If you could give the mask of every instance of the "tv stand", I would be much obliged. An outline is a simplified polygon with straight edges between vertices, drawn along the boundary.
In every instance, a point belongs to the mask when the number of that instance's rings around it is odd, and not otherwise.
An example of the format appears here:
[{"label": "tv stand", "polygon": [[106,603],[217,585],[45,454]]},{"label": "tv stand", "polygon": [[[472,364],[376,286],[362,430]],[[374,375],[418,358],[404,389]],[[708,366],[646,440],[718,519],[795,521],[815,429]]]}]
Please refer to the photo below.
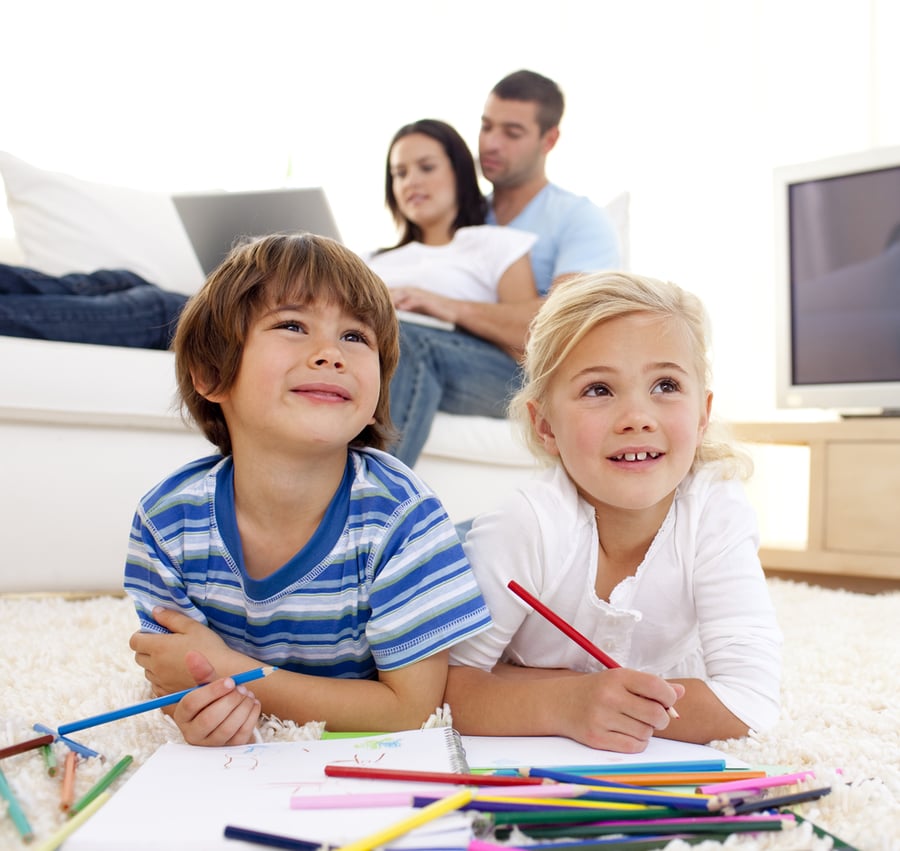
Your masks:
[{"label": "tv stand", "polygon": [[870,419],[889,418],[895,418],[900,417],[900,409],[894,408],[886,408],[879,411],[865,412],[857,412],[849,411],[840,413],[842,420]]},{"label": "tv stand", "polygon": [[737,440],[749,443],[808,446],[809,450],[809,511],[806,550],[761,547],[760,557],[766,572],[820,575],[839,579],[848,577],[881,581],[882,587],[896,587],[900,579],[900,420],[888,417],[855,418],[832,422],[769,422],[732,424],[731,431]]}]

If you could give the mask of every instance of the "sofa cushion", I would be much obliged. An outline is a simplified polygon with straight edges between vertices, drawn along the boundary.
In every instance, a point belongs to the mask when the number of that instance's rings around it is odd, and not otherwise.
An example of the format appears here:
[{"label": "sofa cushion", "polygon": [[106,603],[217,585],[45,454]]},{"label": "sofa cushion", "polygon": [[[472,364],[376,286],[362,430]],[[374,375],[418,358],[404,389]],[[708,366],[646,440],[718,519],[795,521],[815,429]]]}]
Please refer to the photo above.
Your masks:
[{"label": "sofa cushion", "polygon": [[36,167],[0,150],[0,173],[5,184],[8,205],[23,258],[22,264],[52,275],[108,269],[127,269],[164,289],[189,294],[196,292],[205,278],[170,195],[90,182]]}]

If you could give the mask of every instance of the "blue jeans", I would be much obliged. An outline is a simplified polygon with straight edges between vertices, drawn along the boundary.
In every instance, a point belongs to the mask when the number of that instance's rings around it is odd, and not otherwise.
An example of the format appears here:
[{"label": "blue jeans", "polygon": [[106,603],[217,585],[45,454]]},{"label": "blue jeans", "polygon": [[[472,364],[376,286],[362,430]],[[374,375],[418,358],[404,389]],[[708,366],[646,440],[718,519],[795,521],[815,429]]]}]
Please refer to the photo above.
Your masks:
[{"label": "blue jeans", "polygon": [[75,273],[56,277],[28,268],[0,264],[0,335],[143,348],[168,349],[177,319],[187,299],[186,295],[163,290],[133,273],[123,270],[102,270],[90,273]]},{"label": "blue jeans", "polygon": [[478,415],[499,418],[505,417],[508,401],[521,385],[522,373],[518,363],[490,342],[461,331],[448,331],[400,321],[400,361],[390,386],[392,420],[401,433],[400,441],[391,448],[392,453],[409,466],[414,465],[428,437],[435,414],[439,411],[455,414]]}]

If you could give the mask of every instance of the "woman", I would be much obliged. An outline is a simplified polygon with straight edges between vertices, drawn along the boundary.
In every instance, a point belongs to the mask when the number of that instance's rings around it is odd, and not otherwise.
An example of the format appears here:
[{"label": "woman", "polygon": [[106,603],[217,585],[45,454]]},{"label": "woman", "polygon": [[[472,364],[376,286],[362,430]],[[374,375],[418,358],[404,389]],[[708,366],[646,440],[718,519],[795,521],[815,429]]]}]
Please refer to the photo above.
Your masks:
[{"label": "woman", "polygon": [[397,245],[368,257],[369,266],[389,285],[396,309],[427,315],[465,328],[464,302],[510,302],[537,298],[537,294],[527,253],[537,236],[526,232],[484,224],[488,205],[478,185],[474,160],[462,137],[449,124],[433,119],[423,119],[401,127],[391,141],[386,163],[385,200],[401,234]]},{"label": "woman", "polygon": [[[528,252],[537,236],[515,229],[485,225],[486,201],[479,189],[473,157],[459,134],[444,122],[426,118],[400,128],[390,144],[386,165],[385,198],[401,234],[397,245],[368,257],[369,264],[388,286],[401,319],[401,358],[391,386],[391,417],[402,436],[390,451],[412,467],[428,437],[436,411],[465,413],[477,398],[477,408],[503,417],[506,401],[494,392],[485,394],[470,373],[458,369],[461,335],[483,337],[497,347],[499,356],[489,363],[483,357],[475,368],[515,376],[521,351],[492,337],[492,329],[484,326],[484,305],[521,303],[538,300]],[[435,373],[447,373],[447,381],[433,381]],[[445,330],[422,326],[440,324]]]}]

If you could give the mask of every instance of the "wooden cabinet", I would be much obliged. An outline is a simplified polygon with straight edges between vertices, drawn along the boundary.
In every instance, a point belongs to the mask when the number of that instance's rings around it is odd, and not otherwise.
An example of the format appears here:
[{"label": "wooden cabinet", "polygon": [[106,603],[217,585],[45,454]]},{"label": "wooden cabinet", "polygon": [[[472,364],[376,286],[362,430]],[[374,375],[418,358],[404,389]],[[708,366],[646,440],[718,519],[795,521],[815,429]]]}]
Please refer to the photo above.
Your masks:
[{"label": "wooden cabinet", "polygon": [[809,450],[809,506],[806,550],[763,547],[759,553],[766,572],[809,573],[830,576],[859,577],[900,582],[900,418],[854,418],[839,421],[804,423],[795,422],[735,423],[730,426],[732,434],[738,441],[749,443],[808,446]]}]

